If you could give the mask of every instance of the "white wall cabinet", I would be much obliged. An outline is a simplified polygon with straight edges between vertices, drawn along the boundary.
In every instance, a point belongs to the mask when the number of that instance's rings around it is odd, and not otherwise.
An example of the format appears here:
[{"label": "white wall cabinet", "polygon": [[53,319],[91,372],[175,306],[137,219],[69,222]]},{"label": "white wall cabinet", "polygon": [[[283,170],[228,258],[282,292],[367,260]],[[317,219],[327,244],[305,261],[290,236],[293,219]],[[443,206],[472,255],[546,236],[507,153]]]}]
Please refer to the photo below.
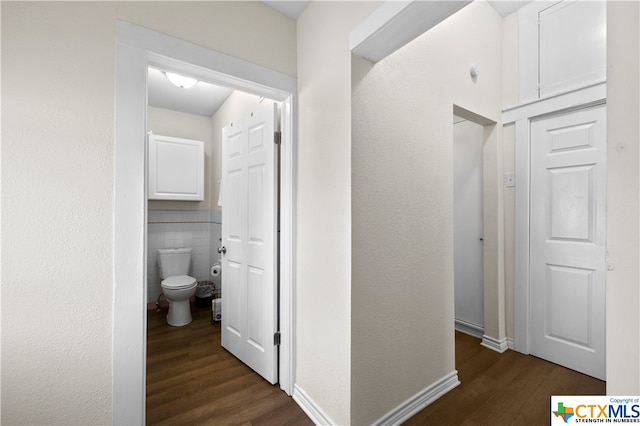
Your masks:
[{"label": "white wall cabinet", "polygon": [[167,200],[204,201],[204,142],[200,141],[149,134],[148,163],[148,200]]},{"label": "white wall cabinet", "polygon": [[518,10],[520,38],[519,43],[520,59],[520,105],[606,81],[606,1],[563,1],[554,3],[535,1]]}]

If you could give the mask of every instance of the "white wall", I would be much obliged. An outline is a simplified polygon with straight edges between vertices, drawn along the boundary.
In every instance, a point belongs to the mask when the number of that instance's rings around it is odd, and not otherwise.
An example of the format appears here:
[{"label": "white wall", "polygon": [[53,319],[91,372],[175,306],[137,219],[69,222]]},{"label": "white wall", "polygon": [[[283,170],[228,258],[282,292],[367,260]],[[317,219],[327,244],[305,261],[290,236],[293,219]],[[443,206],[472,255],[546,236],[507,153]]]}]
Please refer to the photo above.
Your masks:
[{"label": "white wall", "polygon": [[[353,60],[352,159],[352,382],[352,424],[370,424],[400,404],[454,371],[453,205],[453,148],[452,113],[454,104],[496,121],[500,120],[502,103],[501,84],[502,20],[485,2],[475,2],[374,66],[358,57]],[[490,173],[484,177],[485,183],[496,184],[499,157],[499,130],[485,133],[485,161]],[[484,266],[490,265],[489,281],[492,312],[497,312],[501,291],[499,286],[496,254]],[[500,214],[491,213],[489,230],[485,225],[485,240],[495,251],[500,244],[498,233]],[[497,210],[498,190],[494,186],[488,195],[492,210]],[[475,82],[468,73],[471,63],[477,63],[482,72]],[[488,318],[489,333],[498,333],[501,327],[497,318]]]},{"label": "white wall", "polygon": [[117,3],[117,15],[119,19],[193,43],[292,76],[296,76],[296,28],[293,20],[258,1],[211,1],[191,2],[186,8],[184,2],[177,1],[139,2],[122,1]]},{"label": "white wall", "polygon": [[503,27],[502,62],[503,72],[502,70],[503,79],[502,83],[503,105],[503,109],[515,106],[519,104],[519,26],[518,13],[515,12],[503,18],[502,23]]},{"label": "white wall", "polygon": [[112,5],[101,3],[58,3],[45,6],[40,3],[2,3],[2,186],[2,270],[2,424],[108,424],[111,420],[111,341],[113,180],[114,96],[114,10]]},{"label": "white wall", "polygon": [[296,75],[296,23],[259,2],[137,2],[2,2],[2,184],[2,349],[2,422],[8,424],[110,424],[112,411],[113,187],[114,178],[115,42],[115,19],[125,20],[292,75]]},{"label": "white wall", "polygon": [[378,4],[366,2],[311,2],[298,20],[299,135],[298,158],[297,265],[296,288],[297,297],[296,322],[297,343],[296,352],[298,363],[296,367],[297,384],[336,424],[351,424],[350,410],[351,344],[351,164],[351,59],[348,36],[351,30],[375,9]]},{"label": "white wall", "polygon": [[639,220],[640,216],[640,151],[639,147],[640,133],[639,119],[640,111],[640,35],[639,31],[640,9],[638,2],[614,2],[607,2],[607,137],[608,141],[607,223],[607,297],[606,314],[607,354],[606,359],[607,381],[607,393],[611,395],[635,395],[640,393],[640,270]]}]

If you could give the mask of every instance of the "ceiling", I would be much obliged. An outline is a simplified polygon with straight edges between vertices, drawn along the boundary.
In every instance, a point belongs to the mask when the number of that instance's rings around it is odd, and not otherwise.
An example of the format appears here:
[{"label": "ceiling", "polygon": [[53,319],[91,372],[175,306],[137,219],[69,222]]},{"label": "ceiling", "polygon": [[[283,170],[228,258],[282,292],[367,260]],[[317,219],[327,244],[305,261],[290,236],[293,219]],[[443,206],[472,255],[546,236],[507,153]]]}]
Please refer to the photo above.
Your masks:
[{"label": "ceiling", "polygon": [[[148,100],[149,106],[178,111],[202,116],[211,117],[226,100],[232,92],[232,90],[200,81],[194,86],[188,89],[180,88],[171,84],[161,70],[150,67],[148,75]],[[303,0],[261,0],[268,6],[296,20],[310,1]],[[503,17],[514,12],[531,1],[492,0],[487,2]]]},{"label": "ceiling", "polygon": [[296,20],[310,1],[304,0],[262,0],[263,3],[272,8]]},{"label": "ceiling", "polygon": [[161,108],[208,117],[211,117],[226,100],[234,90],[213,85],[207,82],[199,81],[192,88],[180,88],[171,83],[161,70],[149,67],[148,72],[148,102],[149,106]]},{"label": "ceiling", "polygon": [[[296,20],[310,1],[305,0],[262,0],[266,5]],[[518,1],[506,0],[489,0],[487,1],[494,9],[495,11],[503,17],[509,15],[528,3],[529,3],[533,0],[522,0]]]},{"label": "ceiling", "polygon": [[532,2],[533,0],[522,1],[500,0],[493,0],[491,1],[487,1],[494,9],[499,14],[504,17],[516,11],[527,4]]}]

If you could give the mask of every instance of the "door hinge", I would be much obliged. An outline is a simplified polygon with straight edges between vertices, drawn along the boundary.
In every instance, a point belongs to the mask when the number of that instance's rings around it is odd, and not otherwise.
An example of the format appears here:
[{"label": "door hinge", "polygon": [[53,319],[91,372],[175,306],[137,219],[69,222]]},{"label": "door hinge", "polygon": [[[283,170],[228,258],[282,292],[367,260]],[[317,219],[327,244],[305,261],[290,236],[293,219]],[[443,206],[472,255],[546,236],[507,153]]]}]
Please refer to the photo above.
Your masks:
[{"label": "door hinge", "polygon": [[281,132],[277,131],[275,132],[274,133],[274,140],[275,144],[279,145],[281,144],[281,140],[282,136]]},{"label": "door hinge", "polygon": [[274,344],[275,346],[279,346],[281,343],[281,334],[280,332],[276,332],[274,335]]}]

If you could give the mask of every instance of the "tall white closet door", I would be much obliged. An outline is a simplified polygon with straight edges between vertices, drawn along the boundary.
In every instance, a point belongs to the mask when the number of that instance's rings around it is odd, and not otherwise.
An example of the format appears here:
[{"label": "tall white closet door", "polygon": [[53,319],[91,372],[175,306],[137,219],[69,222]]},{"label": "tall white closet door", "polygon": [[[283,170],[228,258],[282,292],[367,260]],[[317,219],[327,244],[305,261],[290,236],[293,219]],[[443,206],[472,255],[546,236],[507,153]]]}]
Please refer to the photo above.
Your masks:
[{"label": "tall white closet door", "polygon": [[601,106],[558,114],[534,121],[531,125],[531,181],[530,254],[531,354],[601,379],[605,379],[605,311],[606,153],[606,107]]}]

